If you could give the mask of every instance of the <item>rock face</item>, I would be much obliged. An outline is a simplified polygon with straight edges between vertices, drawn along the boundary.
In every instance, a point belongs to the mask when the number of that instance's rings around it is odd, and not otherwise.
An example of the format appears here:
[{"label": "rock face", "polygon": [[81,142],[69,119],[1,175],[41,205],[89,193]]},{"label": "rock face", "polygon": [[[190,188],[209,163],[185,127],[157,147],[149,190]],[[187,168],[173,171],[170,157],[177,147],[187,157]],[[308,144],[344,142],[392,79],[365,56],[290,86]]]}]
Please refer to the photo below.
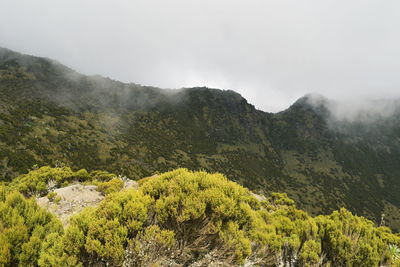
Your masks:
[{"label": "rock face", "polygon": [[57,195],[55,196],[53,201],[50,201],[48,197],[42,197],[37,199],[37,203],[42,207],[57,215],[60,219],[64,225],[64,226],[68,224],[68,221],[71,216],[80,212],[86,207],[92,206],[96,206],[104,197],[100,192],[96,191],[97,186],[91,185],[87,185],[75,184],[63,188],[55,189],[54,191]]}]

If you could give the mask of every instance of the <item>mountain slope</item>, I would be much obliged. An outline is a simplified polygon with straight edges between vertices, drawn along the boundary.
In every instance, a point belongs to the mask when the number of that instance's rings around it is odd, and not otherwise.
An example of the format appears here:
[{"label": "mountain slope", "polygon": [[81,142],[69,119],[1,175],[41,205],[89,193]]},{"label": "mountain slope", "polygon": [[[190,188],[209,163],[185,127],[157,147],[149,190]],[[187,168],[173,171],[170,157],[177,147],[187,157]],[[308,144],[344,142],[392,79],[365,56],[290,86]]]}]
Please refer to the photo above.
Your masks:
[{"label": "mountain slope", "polygon": [[395,229],[400,229],[400,143],[400,122],[395,115],[375,125],[349,122],[331,122],[329,112],[324,103],[318,106],[312,105],[307,97],[299,100],[285,111],[275,114],[267,113],[257,110],[236,92],[204,88],[191,88],[176,90],[166,90],[134,84],[127,84],[96,76],[84,76],[52,60],[22,55],[6,49],[0,49],[0,170],[3,181],[9,181],[18,175],[27,172],[34,164],[59,166],[64,165],[91,170],[102,169],[136,179],[180,167],[196,170],[202,169],[213,172],[217,171],[257,192],[275,191],[286,192],[297,202],[298,206],[314,214],[326,213],[343,206],[358,214],[380,222],[381,214],[386,213],[386,223]]}]

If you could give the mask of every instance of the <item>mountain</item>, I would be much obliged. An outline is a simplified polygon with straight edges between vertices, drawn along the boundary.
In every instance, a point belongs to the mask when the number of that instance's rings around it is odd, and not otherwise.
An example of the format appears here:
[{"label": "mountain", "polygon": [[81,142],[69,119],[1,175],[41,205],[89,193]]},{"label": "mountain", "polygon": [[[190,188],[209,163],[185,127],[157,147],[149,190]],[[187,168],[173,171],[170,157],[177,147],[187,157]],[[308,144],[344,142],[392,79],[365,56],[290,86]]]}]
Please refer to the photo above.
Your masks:
[{"label": "mountain", "polygon": [[372,122],[344,120],[335,119],[329,108],[331,100],[309,96],[302,97],[286,110],[275,114],[259,111],[236,92],[205,88],[187,88],[176,90],[168,90],[134,84],[128,84],[97,76],[84,76],[53,60],[24,55],[5,49],[0,49],[0,176],[6,183],[21,174],[28,172],[34,165],[70,166],[76,169],[84,168],[89,171],[101,169],[136,179],[182,167],[189,169],[223,173],[229,178],[259,193],[272,192],[285,192],[296,201],[297,206],[313,214],[328,213],[343,206],[380,224],[383,212],[385,223],[396,230],[400,229],[400,130],[399,112],[395,111],[392,115]]}]

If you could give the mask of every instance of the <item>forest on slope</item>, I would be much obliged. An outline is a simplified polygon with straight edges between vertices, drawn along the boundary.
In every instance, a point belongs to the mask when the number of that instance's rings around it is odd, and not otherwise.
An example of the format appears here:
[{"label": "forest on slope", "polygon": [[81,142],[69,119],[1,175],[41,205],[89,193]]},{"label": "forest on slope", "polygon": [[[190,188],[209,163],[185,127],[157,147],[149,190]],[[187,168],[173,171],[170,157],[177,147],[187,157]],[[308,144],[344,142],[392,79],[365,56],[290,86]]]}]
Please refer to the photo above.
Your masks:
[{"label": "forest on slope", "polygon": [[400,125],[398,113],[374,124],[339,122],[332,126],[329,119],[329,110],[322,104],[318,106],[312,105],[307,97],[300,99],[286,110],[275,114],[262,112],[256,109],[236,92],[205,88],[191,88],[176,90],[168,90],[134,84],[126,84],[102,77],[82,75],[52,60],[24,55],[5,49],[0,50],[0,180],[8,183],[18,176],[29,171],[33,165],[58,167],[69,166],[75,170],[84,168],[90,171],[101,169],[136,179],[182,167],[192,170],[203,170],[220,173],[257,193],[275,192],[285,192],[296,202],[297,206],[313,215],[326,214],[342,207],[379,223],[383,213],[387,225],[396,230],[400,229],[400,138]]},{"label": "forest on slope", "polygon": [[[343,208],[330,214],[313,217],[295,207],[294,201],[281,193],[271,193],[266,197],[255,194],[218,173],[192,172],[184,168],[139,180],[139,188],[122,188],[124,178],[102,171],[88,172],[84,169],[73,171],[67,167],[58,168],[42,167],[17,177],[13,181],[0,186],[0,265],[5,266],[244,266],[340,266],[400,266],[400,235],[392,233],[388,227],[376,227],[373,222],[355,215]],[[40,197],[46,197],[55,205],[63,201],[55,192],[59,188],[78,183],[95,185],[106,197],[96,206],[89,207],[71,217],[64,226],[57,216],[38,206],[36,202]]]}]

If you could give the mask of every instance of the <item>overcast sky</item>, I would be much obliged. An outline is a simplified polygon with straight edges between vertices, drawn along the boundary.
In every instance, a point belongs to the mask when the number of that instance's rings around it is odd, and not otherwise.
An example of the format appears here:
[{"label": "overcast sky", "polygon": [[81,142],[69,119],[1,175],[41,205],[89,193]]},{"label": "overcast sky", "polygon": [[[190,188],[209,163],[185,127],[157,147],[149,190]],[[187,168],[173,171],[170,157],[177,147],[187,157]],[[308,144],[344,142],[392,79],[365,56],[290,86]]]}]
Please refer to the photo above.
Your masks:
[{"label": "overcast sky", "polygon": [[374,97],[378,98],[400,96],[400,0],[295,0],[291,1],[283,0],[196,0],[112,0],[34,0],[0,0],[0,45],[20,52],[53,58],[85,74],[98,74],[122,81],[168,88],[178,88],[192,86],[205,86],[238,91],[258,108],[267,111],[278,111],[286,108],[298,98],[307,93],[314,92],[333,98]]}]

